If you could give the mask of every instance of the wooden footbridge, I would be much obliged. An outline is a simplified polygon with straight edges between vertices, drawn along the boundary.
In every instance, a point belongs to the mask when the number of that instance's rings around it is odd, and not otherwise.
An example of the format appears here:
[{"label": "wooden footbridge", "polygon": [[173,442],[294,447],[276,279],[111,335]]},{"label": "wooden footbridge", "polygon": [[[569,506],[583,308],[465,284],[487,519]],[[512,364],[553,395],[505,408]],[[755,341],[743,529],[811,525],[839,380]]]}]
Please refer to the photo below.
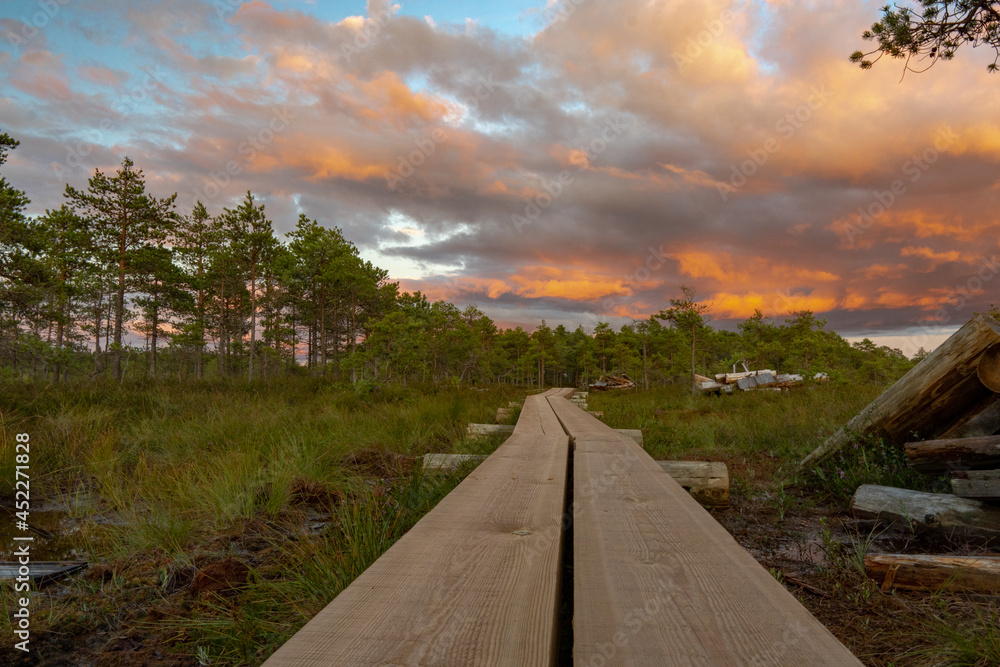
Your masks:
[{"label": "wooden footbridge", "polygon": [[528,397],[512,436],[431,511],[265,663],[269,667],[392,665],[737,665],[841,666],[862,664],[630,438],[621,435],[566,400],[573,392],[566,388]]}]

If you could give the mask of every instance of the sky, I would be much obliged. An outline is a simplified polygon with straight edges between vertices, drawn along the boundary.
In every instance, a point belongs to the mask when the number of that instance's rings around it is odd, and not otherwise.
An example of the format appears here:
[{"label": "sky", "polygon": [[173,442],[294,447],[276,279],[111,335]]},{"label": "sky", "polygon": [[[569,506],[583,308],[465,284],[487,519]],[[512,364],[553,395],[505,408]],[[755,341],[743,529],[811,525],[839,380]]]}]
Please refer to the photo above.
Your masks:
[{"label": "sky", "polygon": [[82,189],[95,169],[112,173],[127,154],[144,171],[149,190],[160,197],[176,192],[181,214],[200,199],[213,214],[235,205],[249,189],[262,201],[279,235],[291,230],[300,213],[337,228],[406,290],[482,309],[502,326],[623,324],[658,312],[687,285],[709,306],[714,325],[729,328],[758,310],[780,322],[792,312],[808,308],[850,339],[866,336],[909,352],[934,346],[974,314],[1000,302],[1000,75],[986,72],[990,52],[966,48],[923,73],[904,73],[902,61],[884,59],[867,72],[848,61],[885,1],[560,0],[366,2],[198,0],[7,0],[0,5],[0,129],[22,142],[3,169],[8,180],[31,196],[31,215],[61,205],[66,183]]}]

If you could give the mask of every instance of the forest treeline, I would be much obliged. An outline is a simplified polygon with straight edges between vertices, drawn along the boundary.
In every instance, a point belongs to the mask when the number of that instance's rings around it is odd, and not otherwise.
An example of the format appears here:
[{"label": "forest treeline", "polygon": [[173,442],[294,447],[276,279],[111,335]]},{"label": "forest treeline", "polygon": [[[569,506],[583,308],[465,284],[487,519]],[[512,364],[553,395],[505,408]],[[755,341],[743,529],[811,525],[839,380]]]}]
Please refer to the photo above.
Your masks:
[{"label": "forest treeline", "polygon": [[[424,294],[401,292],[385,271],[364,260],[341,230],[301,215],[284,242],[277,237],[263,207],[249,191],[239,205],[212,216],[200,201],[189,211],[178,211],[175,195],[160,199],[147,192],[143,171],[126,157],[113,175],[96,170],[84,190],[66,185],[63,205],[36,217],[24,214],[30,198],[0,175],[0,378],[56,382],[100,378],[267,378],[292,374],[311,374],[364,383],[421,382],[476,384],[584,384],[606,373],[627,374],[644,385],[687,380],[692,370],[705,374],[723,371],[744,360],[749,367],[879,380],[896,377],[914,363],[897,350],[864,341],[851,345],[808,311],[796,312],[777,325],[758,312],[732,332],[709,327],[710,312],[687,288],[661,312],[615,329],[602,322],[592,332],[540,325],[533,331],[500,328],[476,306],[461,309],[446,301],[430,302]],[[0,166],[19,142],[0,134]]]}]

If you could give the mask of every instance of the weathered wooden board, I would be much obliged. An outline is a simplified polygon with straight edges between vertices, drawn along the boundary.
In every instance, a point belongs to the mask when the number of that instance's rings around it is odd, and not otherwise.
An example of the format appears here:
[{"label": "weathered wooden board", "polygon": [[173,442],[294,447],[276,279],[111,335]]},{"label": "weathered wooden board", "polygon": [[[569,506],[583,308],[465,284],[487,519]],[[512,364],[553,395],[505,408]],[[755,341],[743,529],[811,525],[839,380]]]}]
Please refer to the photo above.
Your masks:
[{"label": "weathered wooden board", "polygon": [[951,484],[953,493],[959,497],[989,500],[1000,500],[1000,470],[983,470],[981,471],[954,471],[951,475]]},{"label": "weathered wooden board", "polygon": [[265,663],[269,666],[390,665],[430,664],[435,665],[550,665],[556,652],[557,598],[569,441],[542,394],[528,398],[514,434],[444,499]]},{"label": "weathered wooden board", "polygon": [[685,461],[658,461],[660,467],[694,498],[701,504],[714,507],[723,507],[729,505],[729,495],[730,481],[726,464],[721,462]]},{"label": "weathered wooden board", "polygon": [[870,554],[865,556],[864,560],[867,576],[881,585],[882,591],[891,589],[943,591],[995,595],[1000,594],[1000,557],[970,557],[923,555],[883,554]]},{"label": "weathered wooden board", "polygon": [[468,437],[474,437],[499,434],[510,434],[514,432],[514,425],[488,424],[481,424],[471,423],[467,425],[466,433]]},{"label": "weathered wooden board", "polygon": [[985,351],[1000,342],[1000,322],[986,314],[977,314],[943,343],[807,457],[802,462],[803,467],[820,461],[851,441],[852,437],[873,434],[884,437],[890,442],[901,444],[912,438],[914,432],[924,439],[934,438],[967,422],[996,400],[996,396],[978,377],[978,364]]},{"label": "weathered wooden board", "polygon": [[979,501],[946,494],[935,494],[875,485],[863,485],[856,490],[851,503],[851,511],[854,516],[867,519],[876,519],[911,526],[914,530],[939,532],[945,534],[990,539],[1000,538],[1000,507],[992,507]]},{"label": "weathered wooden board", "polygon": [[858,665],[862,664],[749,554],[639,446],[560,398],[548,399],[574,441],[573,565],[574,583],[574,665],[757,665]]},{"label": "weathered wooden board", "polygon": [[923,473],[936,473],[959,469],[987,469],[1000,467],[1000,435],[963,438],[931,440],[906,443],[905,448],[910,467]]},{"label": "weathered wooden board", "polygon": [[447,470],[453,470],[461,465],[470,461],[481,461],[488,457],[483,455],[459,454],[435,453],[427,453],[422,458],[422,468],[425,472]]}]

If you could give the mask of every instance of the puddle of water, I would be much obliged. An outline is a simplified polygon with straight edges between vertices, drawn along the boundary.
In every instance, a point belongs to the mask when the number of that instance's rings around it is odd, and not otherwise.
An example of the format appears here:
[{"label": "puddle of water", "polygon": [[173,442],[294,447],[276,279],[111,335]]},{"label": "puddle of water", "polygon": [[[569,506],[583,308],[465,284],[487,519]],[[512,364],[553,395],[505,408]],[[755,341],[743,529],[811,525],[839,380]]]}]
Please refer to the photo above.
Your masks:
[{"label": "puddle of water", "polygon": [[11,512],[11,508],[0,506],[0,561],[8,561],[15,560],[14,552],[18,545],[12,538],[16,536],[31,536],[35,539],[31,543],[31,559],[36,561],[51,560],[70,560],[76,556],[71,537],[76,528],[76,522],[63,511],[31,511],[28,524],[50,535],[48,536],[35,531],[22,531],[15,526],[18,520]]}]

